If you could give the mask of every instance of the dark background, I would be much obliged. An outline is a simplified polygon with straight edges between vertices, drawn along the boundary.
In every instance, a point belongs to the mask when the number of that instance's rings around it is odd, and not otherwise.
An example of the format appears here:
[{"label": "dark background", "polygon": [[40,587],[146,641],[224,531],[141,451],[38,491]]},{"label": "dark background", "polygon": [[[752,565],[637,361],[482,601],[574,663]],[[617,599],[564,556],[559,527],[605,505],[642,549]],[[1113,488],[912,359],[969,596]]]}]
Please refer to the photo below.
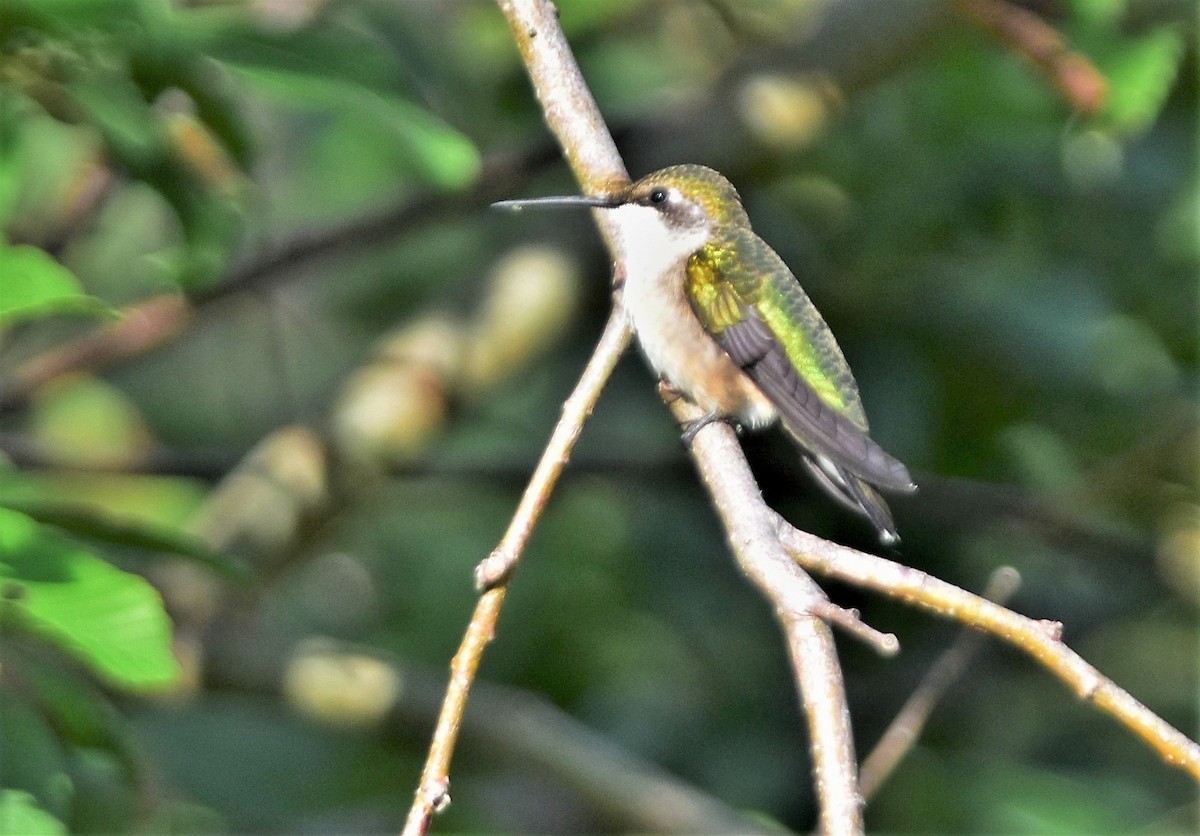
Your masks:
[{"label": "dark background", "polygon": [[[0,502],[71,502],[138,525],[191,532],[249,568],[249,581],[109,538],[95,549],[162,584],[189,679],[174,697],[153,699],[80,686],[80,704],[109,706],[113,743],[79,745],[60,727],[41,737],[47,769],[3,774],[80,832],[394,832],[414,790],[444,672],[474,603],[470,569],[495,545],[609,310],[609,264],[587,216],[489,213],[494,198],[577,192],[547,133],[500,12],[488,2],[24,2],[0,3],[3,236],[47,250],[112,307],[182,291],[195,313],[170,341],[94,372],[59,377],[3,404],[0,431],[12,464],[0,467]],[[788,261],[837,336],[858,380],[876,440],[910,466],[921,492],[892,502],[904,543],[894,557],[976,592],[1004,564],[1023,575],[1014,610],[1064,622],[1066,642],[1179,729],[1195,734],[1200,541],[1196,485],[1197,260],[1195,8],[1188,2],[1028,2],[1108,79],[1108,104],[1088,115],[1036,66],[951,3],[905,1],[558,2],[562,24],[633,176],[679,161],[718,167],[738,186],[756,230]],[[714,515],[643,362],[631,351],[607,389],[515,579],[452,772],[454,802],[437,831],[644,831],[611,785],[601,745],[620,747],[740,811],[802,831],[814,824],[806,733],[771,610],[735,569]],[[868,827],[883,832],[1182,832],[1197,827],[1194,783],[1025,657],[991,642],[867,811]],[[827,583],[830,596],[901,639],[902,654],[887,661],[840,637],[858,752],[867,753],[956,627],[875,595]],[[873,551],[870,528],[816,491],[787,441],[772,432],[744,440],[767,499],[801,529]],[[280,496],[244,493],[250,451],[284,426],[305,425],[326,445],[328,467],[312,478],[321,501],[288,498],[309,482],[272,481]],[[299,662],[328,659],[327,687],[370,695],[382,661],[404,671],[401,708],[357,722],[348,697],[316,698]],[[547,308],[529,327],[528,349],[509,333],[488,344],[482,319],[499,263],[532,246],[509,275],[508,305]],[[0,334],[0,378],[93,325],[68,316]],[[590,730],[504,723],[545,700]],[[379,340],[400,339],[397,379]],[[280,459],[301,462],[288,435]],[[16,689],[39,712],[38,690]]]}]

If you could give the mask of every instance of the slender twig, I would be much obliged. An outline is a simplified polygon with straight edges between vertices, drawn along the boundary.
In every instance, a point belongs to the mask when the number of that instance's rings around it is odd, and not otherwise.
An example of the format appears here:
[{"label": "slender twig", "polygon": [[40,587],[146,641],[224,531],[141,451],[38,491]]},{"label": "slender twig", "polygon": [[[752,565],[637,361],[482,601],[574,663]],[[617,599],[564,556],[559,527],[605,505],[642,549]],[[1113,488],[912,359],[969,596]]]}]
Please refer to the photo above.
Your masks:
[{"label": "slender twig", "polygon": [[[475,570],[478,583],[500,583],[483,594],[452,666],[451,680],[423,774],[403,832],[408,835],[425,833],[432,815],[449,801],[449,766],[473,676],[484,648],[491,638],[506,591],[506,581],[571,450],[572,445],[614,363],[632,334],[620,304],[616,305],[600,344],[568,403],[501,545]],[[547,122],[565,152],[585,193],[603,193],[629,180],[624,166],[566,43],[550,3],[526,2],[499,2],[522,56]],[[603,235],[610,237],[602,218],[598,218]]]},{"label": "slender twig", "polygon": [[183,331],[191,321],[194,308],[181,294],[169,293],[154,296],[125,308],[119,321],[99,326],[75,339],[53,347],[30,358],[0,381],[0,414],[17,407],[44,383],[68,372],[91,370],[134,356],[143,354],[173,339]]},{"label": "slender twig", "polygon": [[816,609],[813,613],[831,625],[839,628],[870,647],[883,657],[895,656],[901,648],[899,642],[895,634],[879,631],[862,620],[861,613],[856,609],[843,607],[830,603]]},{"label": "slender twig", "polygon": [[580,434],[583,424],[589,416],[615,364],[628,345],[632,335],[624,310],[618,298],[604,332],[576,388],[564,404],[562,416],[557,424],[533,474],[504,536],[497,548],[475,568],[475,579],[478,589],[488,589],[507,580],[519,559]]},{"label": "slender twig", "polygon": [[1168,764],[1181,768],[1200,780],[1200,747],[1094,668],[1061,641],[1062,624],[1031,619],[918,570],[875,556],[837,545],[791,527],[781,518],[777,518],[777,529],[782,542],[802,566],[817,573],[868,588],[996,636],[1028,653],[1071,688],[1078,695],[1111,715],[1157,752]]},{"label": "slender twig", "polygon": [[[496,584],[481,596],[461,644],[451,663],[451,676],[419,786],[404,829],[406,835],[426,833],[431,816],[449,803],[449,769],[471,686],[484,650],[492,638],[507,589],[507,581],[567,461],[584,422],[591,412],[613,368],[632,336],[622,306],[614,308],[601,340],[574,391],[564,404],[563,414],[552,435],[500,545],[476,570],[476,577]],[[487,567],[495,565],[497,560],[504,566],[493,579]]]},{"label": "slender twig", "polygon": [[[860,782],[864,799],[870,799],[891,774],[916,741],[937,704],[952,684],[960,679],[970,663],[982,648],[986,639],[985,633],[963,628],[952,644],[940,655],[889,725],[874,748],[863,761],[860,770]],[[1020,576],[1012,567],[1001,567],[992,574],[984,593],[985,597],[1001,605],[1005,604],[1019,586]]]}]

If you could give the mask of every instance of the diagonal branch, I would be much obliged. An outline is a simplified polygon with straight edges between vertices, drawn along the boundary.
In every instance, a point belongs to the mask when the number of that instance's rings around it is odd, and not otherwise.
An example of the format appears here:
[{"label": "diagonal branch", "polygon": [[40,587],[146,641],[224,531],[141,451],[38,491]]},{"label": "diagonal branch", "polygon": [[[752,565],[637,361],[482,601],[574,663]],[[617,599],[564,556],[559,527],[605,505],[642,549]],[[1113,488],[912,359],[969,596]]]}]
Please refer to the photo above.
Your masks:
[{"label": "diagonal branch", "polygon": [[[798,687],[809,726],[815,783],[821,799],[821,832],[827,834],[861,832],[863,827],[850,720],[841,673],[830,627],[817,614],[829,603],[824,593],[792,559],[783,546],[773,524],[774,514],[765,504],[734,432],[728,424],[714,421],[699,431],[692,441],[692,451],[705,486],[712,497],[740,568],[772,603],[783,626]],[[680,424],[699,420],[704,411],[680,398],[671,405]]]},{"label": "diagonal branch", "polygon": [[[628,344],[632,333],[619,306],[613,312],[603,335],[575,389],[564,404],[562,417],[556,426],[512,520],[499,546],[476,570],[476,577],[494,583],[480,598],[459,648],[451,663],[451,676],[417,792],[403,832],[412,835],[425,833],[433,814],[449,804],[449,769],[471,689],[484,651],[493,637],[507,590],[508,579],[527,542],[566,463],[586,419],[590,414],[613,368]],[[504,568],[493,577],[488,572],[488,566],[500,561]]]},{"label": "diagonal branch", "polygon": [[1108,713],[1142,739],[1166,761],[1200,779],[1200,746],[1175,729],[1064,644],[1061,639],[1062,625],[1057,622],[1031,619],[916,569],[879,557],[840,546],[796,529],[779,517],[775,518],[779,537],[798,563],[815,572],[876,591],[996,636],[1029,654],[1070,687],[1080,697]]}]

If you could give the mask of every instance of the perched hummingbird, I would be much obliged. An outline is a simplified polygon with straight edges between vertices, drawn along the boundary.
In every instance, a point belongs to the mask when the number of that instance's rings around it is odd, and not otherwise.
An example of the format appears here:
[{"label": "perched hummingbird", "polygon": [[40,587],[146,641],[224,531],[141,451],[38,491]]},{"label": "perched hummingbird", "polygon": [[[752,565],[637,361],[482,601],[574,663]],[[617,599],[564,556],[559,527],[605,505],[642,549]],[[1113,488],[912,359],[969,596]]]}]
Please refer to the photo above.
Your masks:
[{"label": "perched hummingbird", "polygon": [[906,467],[871,439],[856,382],[831,331],[783,260],[752,229],[735,187],[717,171],[698,165],[677,165],[651,173],[610,197],[571,196],[502,201],[495,206],[519,209],[528,206],[585,206],[606,209],[615,231],[618,260],[625,266],[624,302],[642,349],[654,369],[672,386],[708,413],[700,424],[722,417],[755,429],[778,421],[802,449],[803,462],[816,479],[832,496],[868,518],[886,545],[899,541],[892,515],[876,488],[906,492],[916,489]]}]

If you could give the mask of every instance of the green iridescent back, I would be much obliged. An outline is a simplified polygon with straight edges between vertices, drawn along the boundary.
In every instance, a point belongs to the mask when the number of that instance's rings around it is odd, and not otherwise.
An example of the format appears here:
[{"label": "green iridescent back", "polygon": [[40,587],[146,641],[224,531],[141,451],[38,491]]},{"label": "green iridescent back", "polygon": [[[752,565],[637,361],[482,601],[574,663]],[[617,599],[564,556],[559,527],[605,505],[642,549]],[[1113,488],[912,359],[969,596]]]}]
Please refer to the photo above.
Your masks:
[{"label": "green iridescent back", "polygon": [[830,330],[782,259],[745,224],[718,224],[713,239],[690,258],[687,265],[688,293],[694,310],[706,329],[717,335],[752,312],[765,322],[784,349],[791,363],[822,401],[848,418],[866,433],[868,427],[857,386],[847,363]]}]

